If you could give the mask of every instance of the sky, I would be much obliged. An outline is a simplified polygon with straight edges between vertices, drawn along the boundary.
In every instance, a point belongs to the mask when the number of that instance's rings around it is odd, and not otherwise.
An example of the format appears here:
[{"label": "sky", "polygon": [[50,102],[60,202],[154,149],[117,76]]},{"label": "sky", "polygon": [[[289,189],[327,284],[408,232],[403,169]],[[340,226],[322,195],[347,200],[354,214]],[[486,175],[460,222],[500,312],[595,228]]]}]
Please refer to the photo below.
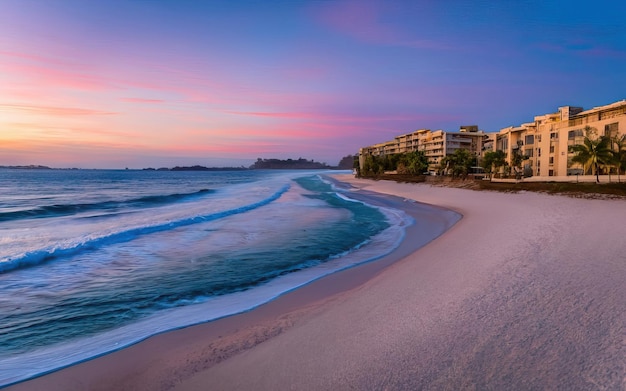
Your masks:
[{"label": "sky", "polygon": [[259,158],[305,158],[336,165],[343,156],[359,153],[357,149],[420,129],[456,131],[463,125],[477,125],[486,132],[533,121],[534,116],[558,111],[559,106],[570,105],[590,108],[626,99],[626,1],[495,1],[243,0],[239,1],[145,0],[0,0],[0,165],[40,164],[55,167],[105,168],[173,167],[177,165],[248,166]]}]

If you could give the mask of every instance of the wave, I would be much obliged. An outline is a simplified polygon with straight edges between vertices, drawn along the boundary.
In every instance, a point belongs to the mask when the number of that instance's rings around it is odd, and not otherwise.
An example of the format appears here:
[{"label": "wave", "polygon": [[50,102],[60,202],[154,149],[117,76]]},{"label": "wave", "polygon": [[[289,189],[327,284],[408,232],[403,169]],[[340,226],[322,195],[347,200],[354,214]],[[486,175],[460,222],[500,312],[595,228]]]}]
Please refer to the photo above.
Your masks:
[{"label": "wave", "polygon": [[[161,333],[251,310],[280,296],[327,275],[365,263],[377,260],[397,248],[404,239],[405,230],[408,225],[414,224],[414,220],[402,210],[375,206],[365,201],[346,198],[350,201],[380,210],[391,221],[388,228],[344,251],[330,257],[325,263],[313,260],[300,264],[300,268],[287,271],[251,289],[247,289],[220,296],[198,296],[190,298],[181,298],[179,302],[163,303],[162,311],[132,323],[94,335],[42,348],[23,354],[14,354],[3,358],[3,365],[0,369],[0,388],[96,357],[112,351],[121,349]],[[343,195],[336,194],[343,199]]]},{"label": "wave", "polygon": [[73,215],[80,213],[97,210],[106,210],[117,209],[127,207],[142,208],[161,205],[171,203],[192,199],[214,192],[208,189],[203,189],[198,191],[190,193],[145,196],[136,199],[107,201],[93,203],[48,205],[30,209],[0,213],[0,222],[34,218],[43,218]]},{"label": "wave", "polygon": [[195,216],[148,226],[142,226],[133,228],[103,236],[93,238],[65,247],[61,247],[47,248],[22,254],[14,258],[10,258],[0,261],[0,274],[17,269],[35,266],[58,258],[72,255],[84,250],[92,250],[103,246],[131,241],[141,236],[166,231],[185,226],[216,220],[237,214],[244,213],[268,204],[278,199],[291,188],[289,183],[270,196],[260,201],[236,208],[210,214]]}]

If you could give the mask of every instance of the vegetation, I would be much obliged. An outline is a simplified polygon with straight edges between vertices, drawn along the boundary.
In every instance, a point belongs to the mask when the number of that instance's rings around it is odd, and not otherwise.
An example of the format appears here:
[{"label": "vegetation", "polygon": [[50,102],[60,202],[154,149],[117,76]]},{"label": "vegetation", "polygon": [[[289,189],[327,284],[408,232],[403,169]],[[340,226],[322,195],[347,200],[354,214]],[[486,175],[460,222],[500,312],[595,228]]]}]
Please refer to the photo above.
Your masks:
[{"label": "vegetation", "polygon": [[416,183],[425,182],[432,185],[439,186],[461,188],[480,191],[489,191],[508,192],[513,193],[521,191],[529,191],[564,195],[582,198],[626,198],[626,183],[608,183],[598,184],[594,183],[556,182],[526,182],[508,183],[494,182],[482,180],[461,180],[443,176],[416,176],[388,174],[384,174],[376,177],[376,179],[385,180],[389,180],[407,183]]},{"label": "vegetation", "polygon": [[571,151],[576,155],[572,158],[572,162],[581,164],[585,173],[595,173],[596,177],[596,183],[599,183],[599,177],[600,165],[610,165],[615,159],[610,147],[611,139],[605,136],[597,137],[597,132],[596,130],[588,126],[585,128],[586,134],[583,140],[583,144],[574,145],[570,147]]},{"label": "vegetation", "polygon": [[[606,136],[598,137],[596,130],[587,126],[585,130],[586,134],[582,144],[570,146],[570,150],[574,155],[570,162],[582,165],[585,175],[595,174],[597,183],[599,183],[599,176],[602,171],[609,174],[618,173],[618,184],[621,180],[620,175],[626,173],[626,135],[610,137]],[[386,173],[394,172],[394,177],[389,179],[414,182],[421,179],[411,179],[412,176],[418,176],[428,169],[428,161],[423,152],[418,151],[401,154],[393,154],[381,156],[365,156],[362,169],[358,166],[358,162],[354,161],[357,176],[382,178],[387,177]],[[532,171],[527,167],[522,171],[523,162],[529,158],[523,154],[521,145],[517,148],[513,148],[510,165],[506,161],[505,153],[500,150],[486,152],[479,163],[490,178],[502,173],[506,177],[514,171],[517,180],[524,176],[532,176]],[[445,176],[466,179],[473,166],[477,165],[477,159],[468,150],[458,149],[452,154],[444,157],[440,163],[439,172]],[[549,185],[555,187],[566,187],[571,185]],[[535,184],[527,186],[541,186]]]},{"label": "vegetation", "polygon": [[471,168],[475,163],[476,159],[468,150],[462,149],[457,149],[453,154],[446,156],[441,160],[440,165],[442,169],[447,174],[451,174],[453,178],[458,177],[466,178]]},{"label": "vegetation", "polygon": [[486,181],[475,181],[477,190],[489,190],[505,192],[531,191],[552,194],[559,194],[582,198],[595,198],[602,196],[626,198],[626,183],[608,183],[604,184],[590,183],[560,182],[530,182],[508,183],[501,183]]},{"label": "vegetation", "polygon": [[413,151],[400,155],[399,159],[397,163],[396,168],[398,174],[402,174],[417,175],[421,174],[427,170],[428,166],[428,162],[423,152]]},{"label": "vegetation", "polygon": [[611,141],[612,146],[611,153],[612,157],[612,161],[616,168],[618,176],[618,182],[621,182],[620,176],[626,169],[626,134],[614,137]]},{"label": "vegetation", "polygon": [[[511,166],[514,170],[516,179],[520,179],[523,175],[522,166],[523,161],[528,159],[528,157],[522,154],[521,147],[522,146],[521,141],[518,141],[517,147],[512,150],[511,162]],[[529,175],[528,176],[532,176],[532,173]]]},{"label": "vegetation", "polygon": [[505,154],[501,149],[496,151],[489,151],[484,154],[481,164],[481,166],[487,174],[491,177],[493,173],[499,173],[501,167],[506,166]]},{"label": "vegetation", "polygon": [[401,175],[412,175],[414,176],[422,174],[428,168],[428,162],[426,157],[422,151],[414,151],[401,154],[395,154],[380,156],[374,156],[370,155],[366,156],[363,166],[363,170],[358,174],[362,176],[378,176],[383,174],[387,171],[394,171]]},{"label": "vegetation", "polygon": [[362,171],[360,174],[364,176],[375,176],[384,173],[385,169],[383,161],[383,158],[375,156],[369,155],[365,157]]},{"label": "vegetation", "polygon": [[342,158],[339,163],[337,167],[337,168],[342,170],[355,168],[355,156],[351,155],[347,155]]},{"label": "vegetation", "polygon": [[250,166],[250,169],[328,169],[333,168],[324,163],[317,162],[313,160],[308,160],[301,158],[297,160],[289,159],[284,160],[276,159],[263,159],[259,158],[254,164]]}]

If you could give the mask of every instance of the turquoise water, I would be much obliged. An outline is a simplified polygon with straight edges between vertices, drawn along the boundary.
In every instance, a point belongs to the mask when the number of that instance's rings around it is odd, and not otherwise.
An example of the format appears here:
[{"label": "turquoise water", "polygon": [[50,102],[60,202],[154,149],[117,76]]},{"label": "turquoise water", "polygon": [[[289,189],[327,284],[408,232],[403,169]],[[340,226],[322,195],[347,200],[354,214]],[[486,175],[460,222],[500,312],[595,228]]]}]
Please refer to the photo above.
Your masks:
[{"label": "turquoise water", "polygon": [[[113,350],[160,331],[208,320],[250,308],[322,275],[387,253],[397,246],[408,219],[397,211],[393,212],[353,201],[315,172],[236,171],[230,172],[72,171],[36,171],[0,170],[0,384],[27,377]],[[26,364],[36,367],[25,372],[19,369]]]}]

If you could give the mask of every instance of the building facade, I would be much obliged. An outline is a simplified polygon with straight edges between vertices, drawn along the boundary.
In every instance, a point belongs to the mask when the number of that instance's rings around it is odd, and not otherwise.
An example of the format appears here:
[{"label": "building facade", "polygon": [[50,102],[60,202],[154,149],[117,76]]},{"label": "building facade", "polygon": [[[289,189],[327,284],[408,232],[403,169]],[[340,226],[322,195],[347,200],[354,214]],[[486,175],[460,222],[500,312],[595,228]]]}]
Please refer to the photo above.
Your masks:
[{"label": "building facade", "polygon": [[362,170],[367,156],[380,156],[417,151],[422,151],[428,159],[429,164],[428,171],[437,171],[442,158],[452,154],[459,149],[465,149],[475,156],[479,159],[482,155],[485,145],[490,137],[482,131],[475,125],[469,126],[461,126],[458,132],[448,132],[441,130],[432,131],[428,129],[422,129],[406,134],[395,137],[394,140],[388,141],[359,149],[359,164]]},{"label": "building facade", "polygon": [[514,153],[521,153],[525,158],[522,163],[524,174],[528,176],[542,176],[549,177],[582,174],[582,167],[571,162],[573,155],[570,151],[570,146],[583,143],[586,127],[590,128],[596,132],[597,136],[620,136],[626,133],[626,99],[611,104],[586,110],[580,107],[567,106],[559,107],[557,112],[534,117],[534,122],[526,123],[519,126],[503,128],[495,135],[494,149],[504,151],[508,165],[512,164]]}]

